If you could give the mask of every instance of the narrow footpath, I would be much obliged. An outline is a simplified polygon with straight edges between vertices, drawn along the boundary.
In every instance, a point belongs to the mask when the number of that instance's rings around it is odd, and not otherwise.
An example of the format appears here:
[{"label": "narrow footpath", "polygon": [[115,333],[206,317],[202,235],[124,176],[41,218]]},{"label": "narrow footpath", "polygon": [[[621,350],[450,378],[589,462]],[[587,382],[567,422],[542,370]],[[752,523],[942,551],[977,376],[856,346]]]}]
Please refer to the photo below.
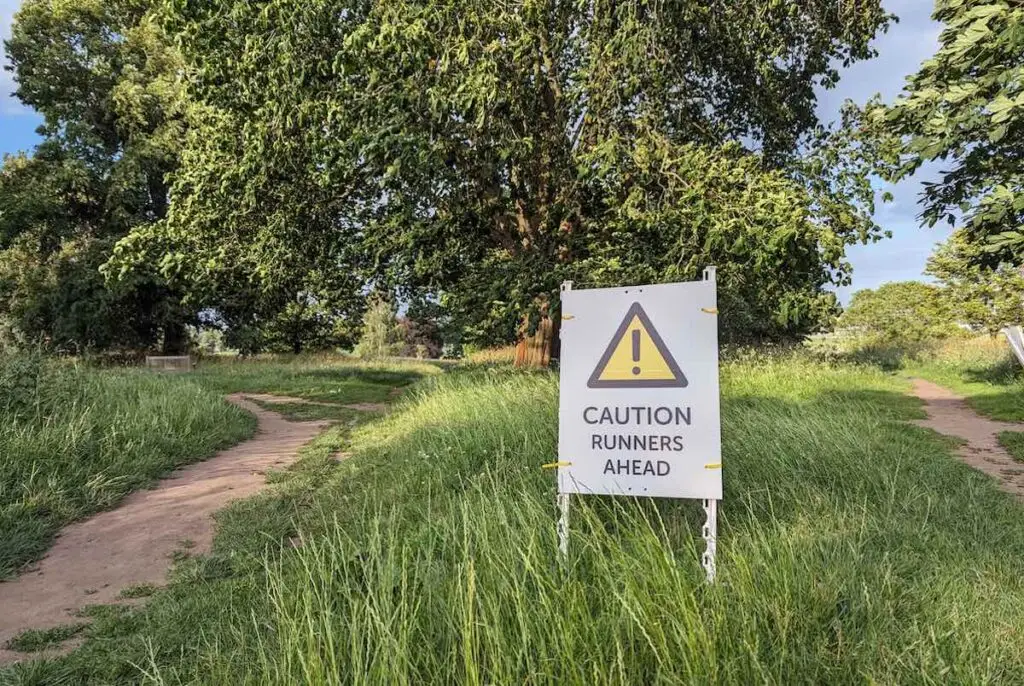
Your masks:
[{"label": "narrow footpath", "polygon": [[[12,580],[0,582],[0,664],[37,657],[4,649],[7,640],[28,629],[41,629],[84,621],[73,614],[85,605],[118,603],[118,594],[126,587],[143,584],[163,585],[175,552],[187,547],[189,554],[202,554],[210,551],[215,525],[212,515],[231,501],[252,495],[266,487],[265,470],[285,467],[295,460],[300,449],[330,423],[325,421],[292,422],[247,400],[243,395],[233,395],[228,400],[255,415],[259,424],[254,437],[201,462],[186,466],[160,481],[156,488],[130,494],[116,508],[64,527],[49,552],[35,567]],[[63,647],[64,652],[75,646],[72,642]]]},{"label": "narrow footpath", "polygon": [[970,408],[962,397],[945,388],[921,379],[913,379],[913,394],[924,401],[927,419],[914,421],[917,425],[932,429],[942,434],[962,439],[966,442],[956,448],[956,455],[967,464],[996,479],[1001,489],[1024,501],[1024,464],[1015,460],[999,443],[998,435],[1005,431],[1024,432],[1024,424],[995,421],[980,415]]}]

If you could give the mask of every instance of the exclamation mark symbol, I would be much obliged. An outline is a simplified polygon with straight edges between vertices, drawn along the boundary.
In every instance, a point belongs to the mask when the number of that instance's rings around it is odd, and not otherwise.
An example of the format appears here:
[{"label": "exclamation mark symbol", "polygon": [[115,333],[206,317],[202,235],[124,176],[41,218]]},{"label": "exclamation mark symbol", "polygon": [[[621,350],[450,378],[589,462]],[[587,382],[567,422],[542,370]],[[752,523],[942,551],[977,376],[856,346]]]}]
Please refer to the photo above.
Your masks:
[{"label": "exclamation mark symbol", "polygon": [[[639,363],[640,359],[640,339],[641,333],[639,329],[634,329],[632,332],[632,359],[634,363]],[[633,375],[638,375],[642,372],[639,366],[633,366],[632,371]]]}]

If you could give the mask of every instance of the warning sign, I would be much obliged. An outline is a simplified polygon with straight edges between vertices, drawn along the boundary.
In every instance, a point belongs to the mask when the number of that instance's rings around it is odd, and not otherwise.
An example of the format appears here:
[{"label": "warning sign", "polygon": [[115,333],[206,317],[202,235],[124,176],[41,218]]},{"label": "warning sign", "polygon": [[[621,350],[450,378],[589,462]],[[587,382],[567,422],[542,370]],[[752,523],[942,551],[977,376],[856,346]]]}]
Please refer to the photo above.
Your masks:
[{"label": "warning sign", "polygon": [[686,387],[688,381],[639,302],[633,302],[587,383],[590,388],[643,388]]},{"label": "warning sign", "polygon": [[589,493],[686,498],[721,499],[722,488],[716,288],[713,269],[703,281],[635,287],[563,291],[561,337],[558,476],[560,493]]}]

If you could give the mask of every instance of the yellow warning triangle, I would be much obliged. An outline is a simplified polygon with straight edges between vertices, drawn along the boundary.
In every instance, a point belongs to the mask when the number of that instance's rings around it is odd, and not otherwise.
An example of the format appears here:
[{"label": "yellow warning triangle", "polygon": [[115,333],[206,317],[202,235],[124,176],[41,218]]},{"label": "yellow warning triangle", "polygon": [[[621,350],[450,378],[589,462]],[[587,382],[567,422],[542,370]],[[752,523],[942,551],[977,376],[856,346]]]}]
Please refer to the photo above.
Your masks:
[{"label": "yellow warning triangle", "polygon": [[589,388],[648,388],[687,387],[688,381],[640,304],[636,301],[630,308],[594,370],[587,384]]}]

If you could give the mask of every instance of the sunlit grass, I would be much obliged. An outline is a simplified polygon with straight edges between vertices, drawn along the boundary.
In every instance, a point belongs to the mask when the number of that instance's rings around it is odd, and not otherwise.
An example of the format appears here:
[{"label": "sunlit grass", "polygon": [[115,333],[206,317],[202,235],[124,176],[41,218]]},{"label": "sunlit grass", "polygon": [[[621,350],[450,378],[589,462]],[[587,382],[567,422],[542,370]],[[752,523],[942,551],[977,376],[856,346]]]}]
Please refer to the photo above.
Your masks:
[{"label": "sunlit grass", "polygon": [[923,377],[945,386],[966,397],[968,402],[975,410],[994,419],[1006,421],[1024,421],[1024,378],[1020,364],[1002,335],[955,340],[935,345],[906,364],[904,374]]},{"label": "sunlit grass", "polygon": [[511,364],[515,361],[516,353],[516,346],[512,345],[505,346],[479,349],[470,351],[466,356],[465,361],[470,364],[491,365]]},{"label": "sunlit grass", "polygon": [[[983,476],[951,457],[945,440],[903,421],[921,415],[903,380],[871,369],[753,358],[726,366],[723,373],[724,499],[721,512],[719,583],[708,587],[699,564],[699,507],[691,502],[574,497],[569,558],[562,565],[556,551],[554,474],[539,468],[555,456],[557,377],[504,371],[454,373],[415,385],[393,413],[354,430],[339,425],[317,440],[282,485],[283,493],[239,504],[224,517],[213,557],[195,561],[145,609],[97,622],[84,649],[47,667],[9,671],[12,683],[44,683],[56,673],[99,682],[242,684],[345,683],[590,684],[613,683],[1014,683],[1024,681],[1024,520],[1020,506]],[[339,463],[330,456],[354,453]]]},{"label": "sunlit grass", "polygon": [[1021,467],[1024,468],[1024,432],[1001,432],[998,437],[1000,443],[1011,455],[1016,460],[1022,463]]}]

